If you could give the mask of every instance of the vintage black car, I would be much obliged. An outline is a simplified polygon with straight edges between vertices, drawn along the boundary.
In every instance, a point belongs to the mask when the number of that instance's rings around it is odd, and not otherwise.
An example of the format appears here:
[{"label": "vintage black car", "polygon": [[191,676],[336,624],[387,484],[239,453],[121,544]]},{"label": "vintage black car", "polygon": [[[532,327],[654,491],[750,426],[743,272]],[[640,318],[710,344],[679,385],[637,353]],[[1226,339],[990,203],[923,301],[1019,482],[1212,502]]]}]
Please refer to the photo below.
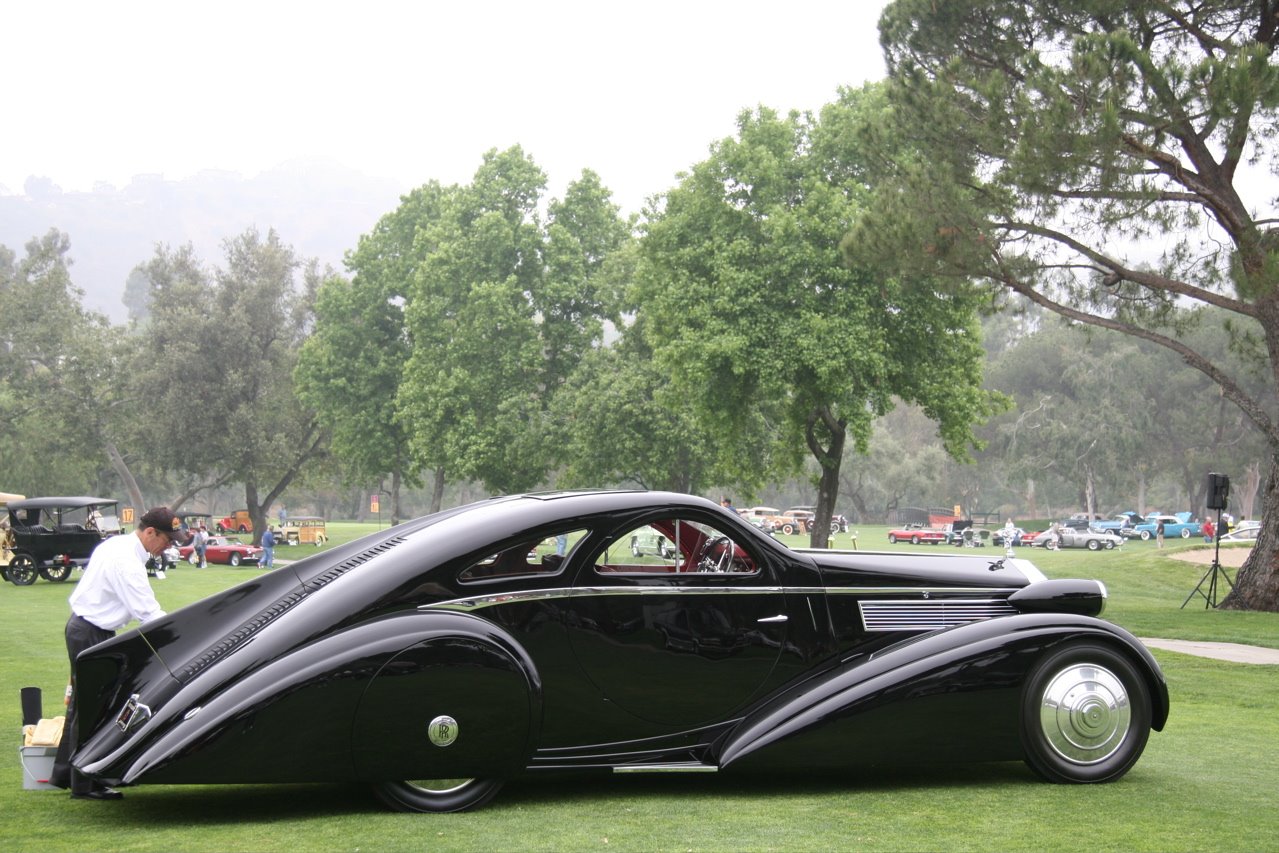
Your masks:
[{"label": "vintage black car", "polygon": [[[240,783],[345,780],[366,781],[394,809],[451,812],[485,803],[507,778],[567,771],[658,772],[809,771],[858,765],[1023,760],[1047,780],[1098,783],[1119,778],[1138,760],[1152,728],[1162,729],[1170,707],[1165,681],[1153,658],[1132,634],[1097,618],[1107,594],[1098,581],[1047,579],[1028,562],[991,554],[792,551],[709,501],[675,493],[591,492],[502,497],[417,519],[275,570],[125,633],[80,655],[76,669],[81,741],[73,763],[103,783]],[[674,549],[669,556],[633,545],[656,535]]]},{"label": "vintage black car", "polygon": [[66,581],[75,568],[86,565],[92,552],[107,534],[100,521],[105,517],[115,519],[114,511],[117,504],[113,499],[84,496],[34,498],[7,502],[6,548],[12,552],[7,566],[0,566],[0,576],[19,586],[31,585],[39,577],[56,582]]}]

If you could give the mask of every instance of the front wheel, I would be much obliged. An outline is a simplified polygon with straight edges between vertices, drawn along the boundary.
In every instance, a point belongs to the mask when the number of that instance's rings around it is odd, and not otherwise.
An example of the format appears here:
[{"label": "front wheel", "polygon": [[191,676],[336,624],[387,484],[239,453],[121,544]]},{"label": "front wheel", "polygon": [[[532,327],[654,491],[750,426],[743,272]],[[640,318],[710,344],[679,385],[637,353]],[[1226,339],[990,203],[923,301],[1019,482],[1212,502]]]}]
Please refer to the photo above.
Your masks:
[{"label": "front wheel", "polygon": [[1149,541],[1151,537],[1150,531],[1144,530],[1140,532],[1140,537],[1142,541]]},{"label": "front wheel", "polygon": [[1149,736],[1151,721],[1151,699],[1145,680],[1127,658],[1105,646],[1080,642],[1048,654],[1034,667],[1025,685],[1022,700],[1021,737],[1027,765],[1048,781],[1059,783],[1091,783],[1111,781],[1124,775],[1140,757]]},{"label": "front wheel", "polygon": [[794,526],[789,523],[783,525],[782,529],[783,535],[790,535],[794,534],[795,530]]},{"label": "front wheel", "polygon": [[897,543],[897,537],[893,534],[889,534],[888,539],[891,545]]},{"label": "front wheel", "polygon": [[1180,534],[1181,538],[1186,539],[1190,538],[1191,532],[1189,528],[1183,528]]},{"label": "front wheel", "polygon": [[34,559],[26,554],[17,554],[12,557],[8,567],[8,576],[10,581],[18,586],[28,586],[34,583],[38,575],[38,571]]},{"label": "front wheel", "polygon": [[1089,539],[1086,546],[1089,551],[1097,551],[1101,549],[1101,544],[1099,540],[1093,539]]},{"label": "front wheel", "polygon": [[238,567],[241,563],[241,558],[240,554],[236,552],[232,552],[229,556],[228,560],[229,564],[233,567]]},{"label": "front wheel", "polygon": [[499,780],[485,779],[445,779],[441,780],[415,780],[377,783],[374,788],[376,795],[393,810],[408,812],[435,813],[459,812],[475,808],[487,803],[498,791],[503,783]]}]

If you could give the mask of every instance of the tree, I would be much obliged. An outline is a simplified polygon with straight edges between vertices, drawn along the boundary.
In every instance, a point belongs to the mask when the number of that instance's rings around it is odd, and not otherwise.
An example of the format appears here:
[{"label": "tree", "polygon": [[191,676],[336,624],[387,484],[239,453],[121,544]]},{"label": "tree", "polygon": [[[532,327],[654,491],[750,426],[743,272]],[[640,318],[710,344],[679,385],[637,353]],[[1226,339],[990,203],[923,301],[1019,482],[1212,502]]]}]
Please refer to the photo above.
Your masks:
[{"label": "tree", "polygon": [[608,258],[629,240],[629,227],[618,219],[617,209],[591,172],[569,186],[564,201],[551,201],[549,235],[537,212],[547,179],[530,157],[517,147],[487,153],[470,186],[452,189],[439,214],[418,222],[413,244],[425,247],[409,283],[405,319],[411,350],[397,398],[398,415],[410,430],[410,447],[422,464],[461,478],[474,478],[498,492],[527,490],[542,482],[559,453],[549,439],[555,431],[548,412],[553,395],[603,333],[603,320],[616,318],[616,277]]},{"label": "tree", "polygon": [[105,461],[113,464],[127,487],[132,479],[114,444],[121,427],[122,374],[114,368],[127,344],[102,316],[82,308],[82,294],[70,280],[70,238],[56,229],[28,242],[22,260],[0,245],[0,409],[0,458],[4,459],[5,488],[33,494],[83,493],[87,484],[97,482]]},{"label": "tree", "polygon": [[[884,154],[871,210],[847,239],[852,256],[892,259],[898,269],[986,281],[1078,322],[1141,338],[1174,352],[1186,365],[1210,378],[1266,438],[1270,452],[1261,536],[1224,606],[1279,610],[1279,400],[1275,393],[1279,356],[1279,245],[1267,206],[1250,191],[1273,168],[1266,147],[1276,131],[1279,74],[1271,58],[1279,31],[1279,10],[1273,2],[1120,2],[1116,0],[961,3],[896,0],[881,17],[881,37],[889,68],[893,109],[880,131],[896,147],[861,146]],[[1257,395],[1187,342],[1184,322],[1202,323],[1213,318],[1174,310],[1195,302],[1223,311],[1236,350],[1253,354],[1267,375],[1265,394]]]},{"label": "tree", "polygon": [[141,329],[148,354],[132,375],[139,394],[145,394],[148,415],[141,430],[152,461],[161,468],[188,473],[201,479],[200,488],[243,481],[246,506],[253,520],[256,540],[267,525],[267,511],[306,465],[325,450],[326,436],[316,417],[293,393],[293,371],[301,344],[311,330],[312,309],[321,274],[314,264],[302,264],[273,230],[264,235],[251,229],[225,242],[224,267],[206,272],[189,246],[174,252],[161,245],[146,270],[151,282],[150,319]]},{"label": "tree", "polygon": [[644,238],[637,294],[656,359],[683,390],[687,405],[717,439],[721,467],[749,488],[769,474],[795,471],[807,450],[820,466],[814,546],[826,545],[844,446],[849,437],[864,452],[874,419],[893,408],[895,398],[919,403],[938,425],[946,450],[963,457],[973,441],[972,424],[994,410],[992,397],[979,389],[981,355],[973,299],[964,287],[941,289],[923,277],[889,277],[844,263],[838,244],[859,216],[864,193],[857,153],[840,145],[850,123],[868,119],[879,109],[877,93],[846,91],[817,118],[797,113],[782,117],[767,108],[740,114],[737,137],[723,140],[665,197]]},{"label": "tree", "polygon": [[[293,382],[301,399],[314,410],[332,435],[332,449],[343,461],[342,468],[347,475],[365,482],[390,476],[391,517],[393,525],[401,519],[401,486],[417,486],[425,458],[410,452],[410,427],[397,416],[396,403],[411,348],[403,312],[416,271],[433,248],[424,235],[446,215],[454,192],[431,181],[402,197],[400,207],[382,217],[370,234],[362,235],[356,249],[346,257],[353,279],[330,278],[321,288],[317,302],[315,332],[303,346]],[[432,512],[439,511],[444,487],[444,469],[436,468]]]},{"label": "tree", "polygon": [[554,402],[555,422],[562,431],[563,463],[557,482],[563,487],[595,487],[615,483],[630,483],[640,488],[696,493],[717,480],[714,470],[713,435],[699,426],[654,361],[639,316],[612,347],[596,349],[588,353]]},{"label": "tree", "polygon": [[417,470],[408,451],[408,436],[395,415],[394,406],[404,363],[408,356],[401,305],[375,287],[374,293],[361,292],[370,284],[366,277],[351,281],[334,275],[320,286],[316,307],[317,322],[314,334],[304,342],[293,376],[294,389],[304,404],[313,409],[331,436],[331,450],[343,459],[343,470],[357,482],[380,481],[384,473],[391,476],[391,524],[400,523],[400,486],[417,484]]}]

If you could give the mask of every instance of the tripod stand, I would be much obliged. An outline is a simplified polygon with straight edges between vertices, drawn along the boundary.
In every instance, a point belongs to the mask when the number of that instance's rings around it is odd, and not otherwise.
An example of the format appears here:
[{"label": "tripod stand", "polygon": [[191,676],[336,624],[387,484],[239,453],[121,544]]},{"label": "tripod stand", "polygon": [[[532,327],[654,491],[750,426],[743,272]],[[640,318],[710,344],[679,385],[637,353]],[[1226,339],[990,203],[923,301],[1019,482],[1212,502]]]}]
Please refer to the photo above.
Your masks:
[{"label": "tripod stand", "polygon": [[[1201,595],[1205,601],[1205,610],[1209,607],[1216,608],[1218,587],[1217,579],[1219,574],[1233,590],[1233,581],[1225,570],[1220,566],[1219,561],[1221,526],[1221,509],[1218,508],[1214,539],[1215,545],[1213,561],[1210,567],[1204,574],[1197,585],[1186,598],[1181,606],[1182,610],[1195,594]],[[1206,581],[1208,585],[1206,594],[1202,589]]]}]

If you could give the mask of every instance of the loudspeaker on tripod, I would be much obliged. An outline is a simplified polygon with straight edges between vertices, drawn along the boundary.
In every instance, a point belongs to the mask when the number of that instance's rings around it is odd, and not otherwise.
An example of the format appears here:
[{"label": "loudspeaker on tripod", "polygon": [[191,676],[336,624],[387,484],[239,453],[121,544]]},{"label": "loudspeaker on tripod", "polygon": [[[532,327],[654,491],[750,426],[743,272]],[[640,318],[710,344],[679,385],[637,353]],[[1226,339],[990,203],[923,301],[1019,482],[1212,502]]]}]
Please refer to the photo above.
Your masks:
[{"label": "loudspeaker on tripod", "polygon": [[1227,508],[1230,484],[1228,475],[1216,473],[1209,473],[1207,483],[1207,509],[1223,510]]}]

